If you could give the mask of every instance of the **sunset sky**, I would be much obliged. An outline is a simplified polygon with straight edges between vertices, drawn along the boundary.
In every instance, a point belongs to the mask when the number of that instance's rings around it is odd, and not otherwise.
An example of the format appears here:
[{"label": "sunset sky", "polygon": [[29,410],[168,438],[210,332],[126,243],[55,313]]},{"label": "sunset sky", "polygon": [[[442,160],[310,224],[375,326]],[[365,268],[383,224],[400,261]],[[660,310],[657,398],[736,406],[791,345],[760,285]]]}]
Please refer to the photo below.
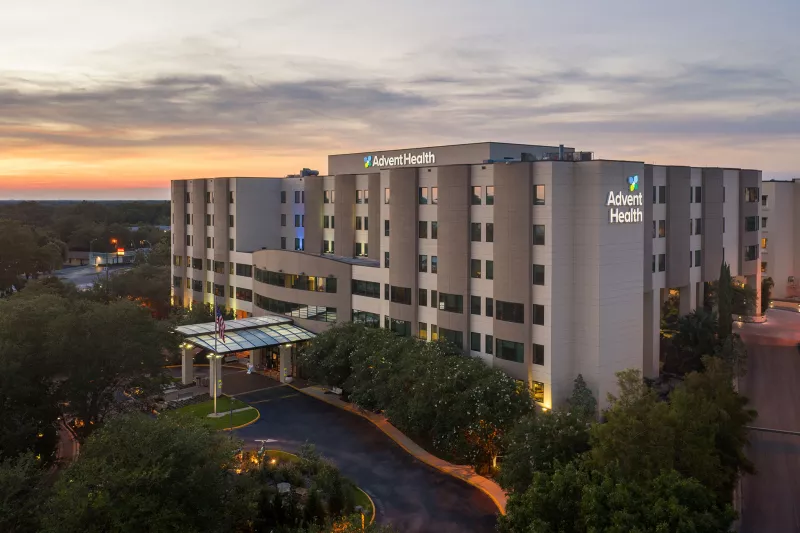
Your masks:
[{"label": "sunset sky", "polygon": [[582,0],[546,3],[536,0],[402,0],[391,2],[356,0],[139,0],[132,2],[89,0],[3,0],[0,10],[0,198],[167,198],[169,179],[223,176],[282,176],[308,166],[326,173],[326,154],[490,140],[568,146],[594,152],[597,158],[642,160],[648,163],[759,168],[767,179],[800,177],[800,0],[670,0]]}]

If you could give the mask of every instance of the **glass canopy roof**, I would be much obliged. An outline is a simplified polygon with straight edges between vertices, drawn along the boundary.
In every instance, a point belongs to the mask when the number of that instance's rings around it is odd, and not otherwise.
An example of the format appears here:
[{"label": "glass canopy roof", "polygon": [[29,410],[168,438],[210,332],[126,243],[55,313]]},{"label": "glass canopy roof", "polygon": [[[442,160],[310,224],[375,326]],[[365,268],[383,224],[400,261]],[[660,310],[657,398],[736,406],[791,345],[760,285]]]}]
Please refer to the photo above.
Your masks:
[{"label": "glass canopy roof", "polygon": [[[278,316],[268,315],[267,316],[251,317],[242,319],[227,321],[225,323],[226,337],[228,332],[244,329],[248,329],[277,324],[293,324],[292,318]],[[186,336],[190,336],[206,334],[213,334],[215,331],[215,322],[182,326],[175,328],[176,332]]]},{"label": "glass canopy roof", "polygon": [[221,355],[260,348],[301,341],[313,338],[314,334],[289,322],[238,330],[228,333],[226,324],[225,342],[220,341],[213,332],[189,337],[185,339],[186,343]]}]

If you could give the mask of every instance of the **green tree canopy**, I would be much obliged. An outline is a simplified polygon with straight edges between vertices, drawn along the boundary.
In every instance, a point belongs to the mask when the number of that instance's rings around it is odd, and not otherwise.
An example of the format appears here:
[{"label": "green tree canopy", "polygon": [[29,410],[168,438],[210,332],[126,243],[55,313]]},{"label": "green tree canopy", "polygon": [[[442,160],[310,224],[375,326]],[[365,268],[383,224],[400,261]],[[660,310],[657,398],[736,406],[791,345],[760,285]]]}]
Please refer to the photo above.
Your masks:
[{"label": "green tree canopy", "polygon": [[47,492],[42,480],[42,474],[41,463],[31,454],[24,454],[12,459],[0,457],[0,531],[7,533],[26,533],[38,530],[39,517],[42,504]]},{"label": "green tree canopy", "polygon": [[140,303],[150,309],[156,318],[166,318],[170,311],[171,290],[170,285],[170,266],[157,266],[145,263],[110,277],[110,293],[119,298],[127,298]]}]

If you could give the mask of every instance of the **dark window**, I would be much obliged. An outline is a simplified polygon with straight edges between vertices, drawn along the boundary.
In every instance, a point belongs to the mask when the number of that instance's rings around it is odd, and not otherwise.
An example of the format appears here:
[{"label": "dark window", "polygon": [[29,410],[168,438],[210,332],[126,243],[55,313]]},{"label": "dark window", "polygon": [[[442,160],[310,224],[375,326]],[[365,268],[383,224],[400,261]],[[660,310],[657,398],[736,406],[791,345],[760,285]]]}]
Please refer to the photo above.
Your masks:
[{"label": "dark window", "polygon": [[192,258],[192,268],[196,270],[202,270],[203,268],[203,260],[200,258]]},{"label": "dark window", "polygon": [[658,237],[660,238],[664,238],[666,234],[666,221],[664,220],[659,220],[658,223]]},{"label": "dark window", "polygon": [[205,193],[206,197],[206,203],[208,204],[212,203],[212,194],[211,192],[207,192]]},{"label": "dark window", "polygon": [[485,353],[490,355],[493,354],[494,343],[492,335],[486,335],[485,338]]},{"label": "dark window", "polygon": [[233,228],[234,226],[234,215],[229,215],[229,227]]},{"label": "dark window", "polygon": [[496,318],[499,320],[520,323],[524,323],[524,305],[518,303],[499,301],[496,301]]},{"label": "dark window", "polygon": [[423,273],[427,272],[428,267],[427,262],[428,256],[426,255],[419,255],[418,258],[418,272]]},{"label": "dark window", "polygon": [[371,327],[378,328],[380,324],[380,315],[373,313],[363,311],[353,310],[352,313],[352,322],[367,325],[365,326]]},{"label": "dark window", "polygon": [[355,219],[356,225],[355,229],[358,230],[362,230],[363,228],[362,217],[358,216]]},{"label": "dark window", "polygon": [[659,254],[658,259],[658,271],[663,273],[666,269],[666,258],[665,254]]},{"label": "dark window", "polygon": [[389,300],[390,296],[390,285],[388,284],[384,284],[384,298],[385,300]]},{"label": "dark window", "polygon": [[751,203],[759,201],[759,189],[756,187],[746,187],[744,193],[745,198],[745,202]]},{"label": "dark window", "polygon": [[540,344],[533,344],[533,364],[538,365],[544,365],[544,346]]},{"label": "dark window", "polygon": [[255,305],[260,308],[267,311],[292,317],[327,322],[336,322],[337,318],[337,309],[332,307],[323,307],[277,300],[255,293]]},{"label": "dark window", "polygon": [[759,216],[749,216],[745,218],[745,231],[748,232],[758,231],[759,227]]},{"label": "dark window", "polygon": [[281,226],[286,226],[286,214],[281,214]]},{"label": "dark window", "polygon": [[252,277],[252,265],[245,264],[241,264],[237,263],[235,269],[236,275],[246,277]]},{"label": "dark window", "polygon": [[501,339],[496,339],[496,351],[495,356],[501,359],[520,363],[524,363],[524,344],[510,341],[506,341]]},{"label": "dark window", "polygon": [[390,264],[390,254],[388,251],[384,253],[384,266],[385,268],[389,268]]},{"label": "dark window", "polygon": [[487,296],[486,300],[486,304],[485,313],[486,316],[493,317],[494,313],[493,298],[488,298]]},{"label": "dark window", "polygon": [[237,300],[247,301],[248,302],[252,302],[253,294],[252,290],[243,288],[236,288],[235,296]]},{"label": "dark window", "polygon": [[428,292],[427,289],[423,289],[422,288],[418,289],[418,305],[421,306],[427,306],[428,302],[427,296]]},{"label": "dark window", "polygon": [[767,222],[768,218],[766,217],[762,217],[761,220],[761,227],[762,229],[766,229],[767,227]]},{"label": "dark window", "polygon": [[182,278],[178,276],[173,276],[173,285],[171,285],[175,288],[180,288],[182,284]]},{"label": "dark window", "polygon": [[533,304],[532,313],[532,318],[533,324],[538,325],[545,325],[545,315],[544,306],[539,304]]},{"label": "dark window", "polygon": [[768,195],[762,195],[761,199],[761,203],[763,207],[766,207],[767,205]]},{"label": "dark window", "polygon": [[477,223],[473,222],[471,225],[471,242],[481,242],[481,223]]},{"label": "dark window", "polygon": [[286,202],[286,191],[281,191],[280,194],[280,200],[282,204],[285,204]]},{"label": "dark window", "polygon": [[221,297],[225,297],[225,285],[215,284],[213,286],[213,294],[216,296]]},{"label": "dark window", "polygon": [[493,242],[493,223],[486,223],[486,242]]},{"label": "dark window", "polygon": [[331,191],[329,191],[325,190],[327,191],[323,191],[323,203],[327,204],[330,203],[331,203],[331,194],[330,196]]},{"label": "dark window", "polygon": [[192,289],[193,291],[202,293],[203,291],[203,284],[202,280],[192,280]]},{"label": "dark window", "polygon": [[374,298],[380,298],[380,283],[352,279],[352,294]]},{"label": "dark window", "polygon": [[652,273],[655,273],[656,271],[656,256],[654,253],[652,256]]},{"label": "dark window", "polygon": [[470,313],[473,315],[481,315],[481,296],[470,296]]},{"label": "dark window", "polygon": [[411,305],[411,289],[409,288],[395,286],[391,286],[390,291],[390,301],[396,303],[408,305]]},{"label": "dark window", "polygon": [[757,245],[745,246],[745,261],[750,261],[754,260],[758,258],[758,249]]},{"label": "dark window", "polygon": [[545,245],[545,225],[533,225],[533,245]]},{"label": "dark window", "polygon": [[301,239],[299,238],[295,238],[295,250],[297,250],[298,251],[303,249],[303,243]]},{"label": "dark window", "polygon": [[281,237],[281,249],[285,250],[286,248],[286,237]]},{"label": "dark window", "polygon": [[471,277],[477,279],[481,279],[481,260],[477,259],[471,259],[470,262]]},{"label": "dark window", "polygon": [[229,193],[229,203],[233,204],[234,202],[234,193],[235,192],[231,191]]},{"label": "dark window", "polygon": [[696,188],[695,186],[695,203],[701,203],[702,201],[702,188],[701,186],[697,186]]},{"label": "dark window", "polygon": [[234,251],[235,247],[235,244],[234,239],[229,239],[229,251]]},{"label": "dark window", "polygon": [[386,237],[390,236],[390,222],[388,219],[384,221],[384,233]]},{"label": "dark window", "polygon": [[533,285],[545,285],[545,265],[539,265],[533,264]]},{"label": "dark window", "polygon": [[463,313],[463,296],[443,293],[439,293],[439,309],[449,312],[456,313]]},{"label": "dark window", "polygon": [[418,203],[421,205],[427,205],[428,203],[428,188],[426,187],[419,187],[418,190]]},{"label": "dark window", "polygon": [[481,205],[481,187],[479,186],[473,186],[472,189],[472,193],[471,204],[474,205]]},{"label": "dark window", "polygon": [[433,239],[437,239],[438,237],[438,221],[431,221],[431,238]]},{"label": "dark window", "polygon": [[399,336],[410,337],[412,336],[411,326],[411,322],[390,318],[390,324],[389,329],[395,333]]},{"label": "dark window", "polygon": [[300,192],[301,191],[298,190],[294,191],[294,202],[295,204],[299,204],[300,202]]},{"label": "dark window", "polygon": [[545,185],[534,185],[534,189],[533,204],[536,205],[545,205]]},{"label": "dark window", "polygon": [[666,202],[666,187],[667,186],[663,185],[658,187],[659,191],[659,204],[665,204]]},{"label": "dark window", "polygon": [[448,341],[452,343],[460,349],[463,349],[463,333],[460,331],[451,330],[443,328],[439,328],[439,337]]},{"label": "dark window", "polygon": [[486,205],[494,205],[494,187],[492,186],[487,186],[486,189]]},{"label": "dark window", "polygon": [[694,266],[697,267],[702,266],[702,254],[701,250],[695,250],[694,255]]},{"label": "dark window", "polygon": [[438,257],[436,256],[431,256],[431,273],[438,273]]},{"label": "dark window", "polygon": [[702,234],[702,218],[696,218],[695,221],[694,226],[695,234],[698,235]]},{"label": "dark window", "polygon": [[428,234],[428,225],[427,221],[419,221],[418,224],[418,237],[421,238],[427,238]]},{"label": "dark window", "polygon": [[220,274],[224,274],[225,272],[225,266],[224,262],[218,261],[214,261],[213,264],[213,271],[216,273]]},{"label": "dark window", "polygon": [[436,308],[438,308],[438,294],[436,290],[431,290],[431,307]]},{"label": "dark window", "polygon": [[[295,214],[294,219],[294,227],[300,227],[301,222],[299,214]],[[328,226],[328,218],[326,215],[324,218],[324,227],[327,228]]]},{"label": "dark window", "polygon": [[652,199],[652,203],[655,204],[658,202],[657,187],[658,186],[653,186],[652,189],[653,196]]},{"label": "dark window", "polygon": [[470,349],[473,351],[481,351],[481,338],[480,333],[474,332],[470,332]]}]

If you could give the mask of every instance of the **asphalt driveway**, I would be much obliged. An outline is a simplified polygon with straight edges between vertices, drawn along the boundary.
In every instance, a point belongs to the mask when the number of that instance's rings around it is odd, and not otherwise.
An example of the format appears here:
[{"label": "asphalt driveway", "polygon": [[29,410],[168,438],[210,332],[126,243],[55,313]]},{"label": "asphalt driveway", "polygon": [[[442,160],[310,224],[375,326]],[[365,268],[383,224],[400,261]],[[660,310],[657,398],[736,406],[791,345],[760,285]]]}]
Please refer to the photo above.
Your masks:
[{"label": "asphalt driveway", "polygon": [[319,452],[334,463],[349,478],[370,494],[377,508],[377,520],[382,523],[392,523],[403,533],[490,533],[495,529],[497,508],[483,492],[461,481],[441,473],[412,457],[367,420],[320,401],[262,376],[240,374],[237,385],[245,385],[243,378],[252,378],[251,392],[232,393],[260,410],[261,418],[255,424],[235,431],[248,445],[255,445],[255,439],[273,439],[269,447],[296,453],[305,442],[313,443]]}]

